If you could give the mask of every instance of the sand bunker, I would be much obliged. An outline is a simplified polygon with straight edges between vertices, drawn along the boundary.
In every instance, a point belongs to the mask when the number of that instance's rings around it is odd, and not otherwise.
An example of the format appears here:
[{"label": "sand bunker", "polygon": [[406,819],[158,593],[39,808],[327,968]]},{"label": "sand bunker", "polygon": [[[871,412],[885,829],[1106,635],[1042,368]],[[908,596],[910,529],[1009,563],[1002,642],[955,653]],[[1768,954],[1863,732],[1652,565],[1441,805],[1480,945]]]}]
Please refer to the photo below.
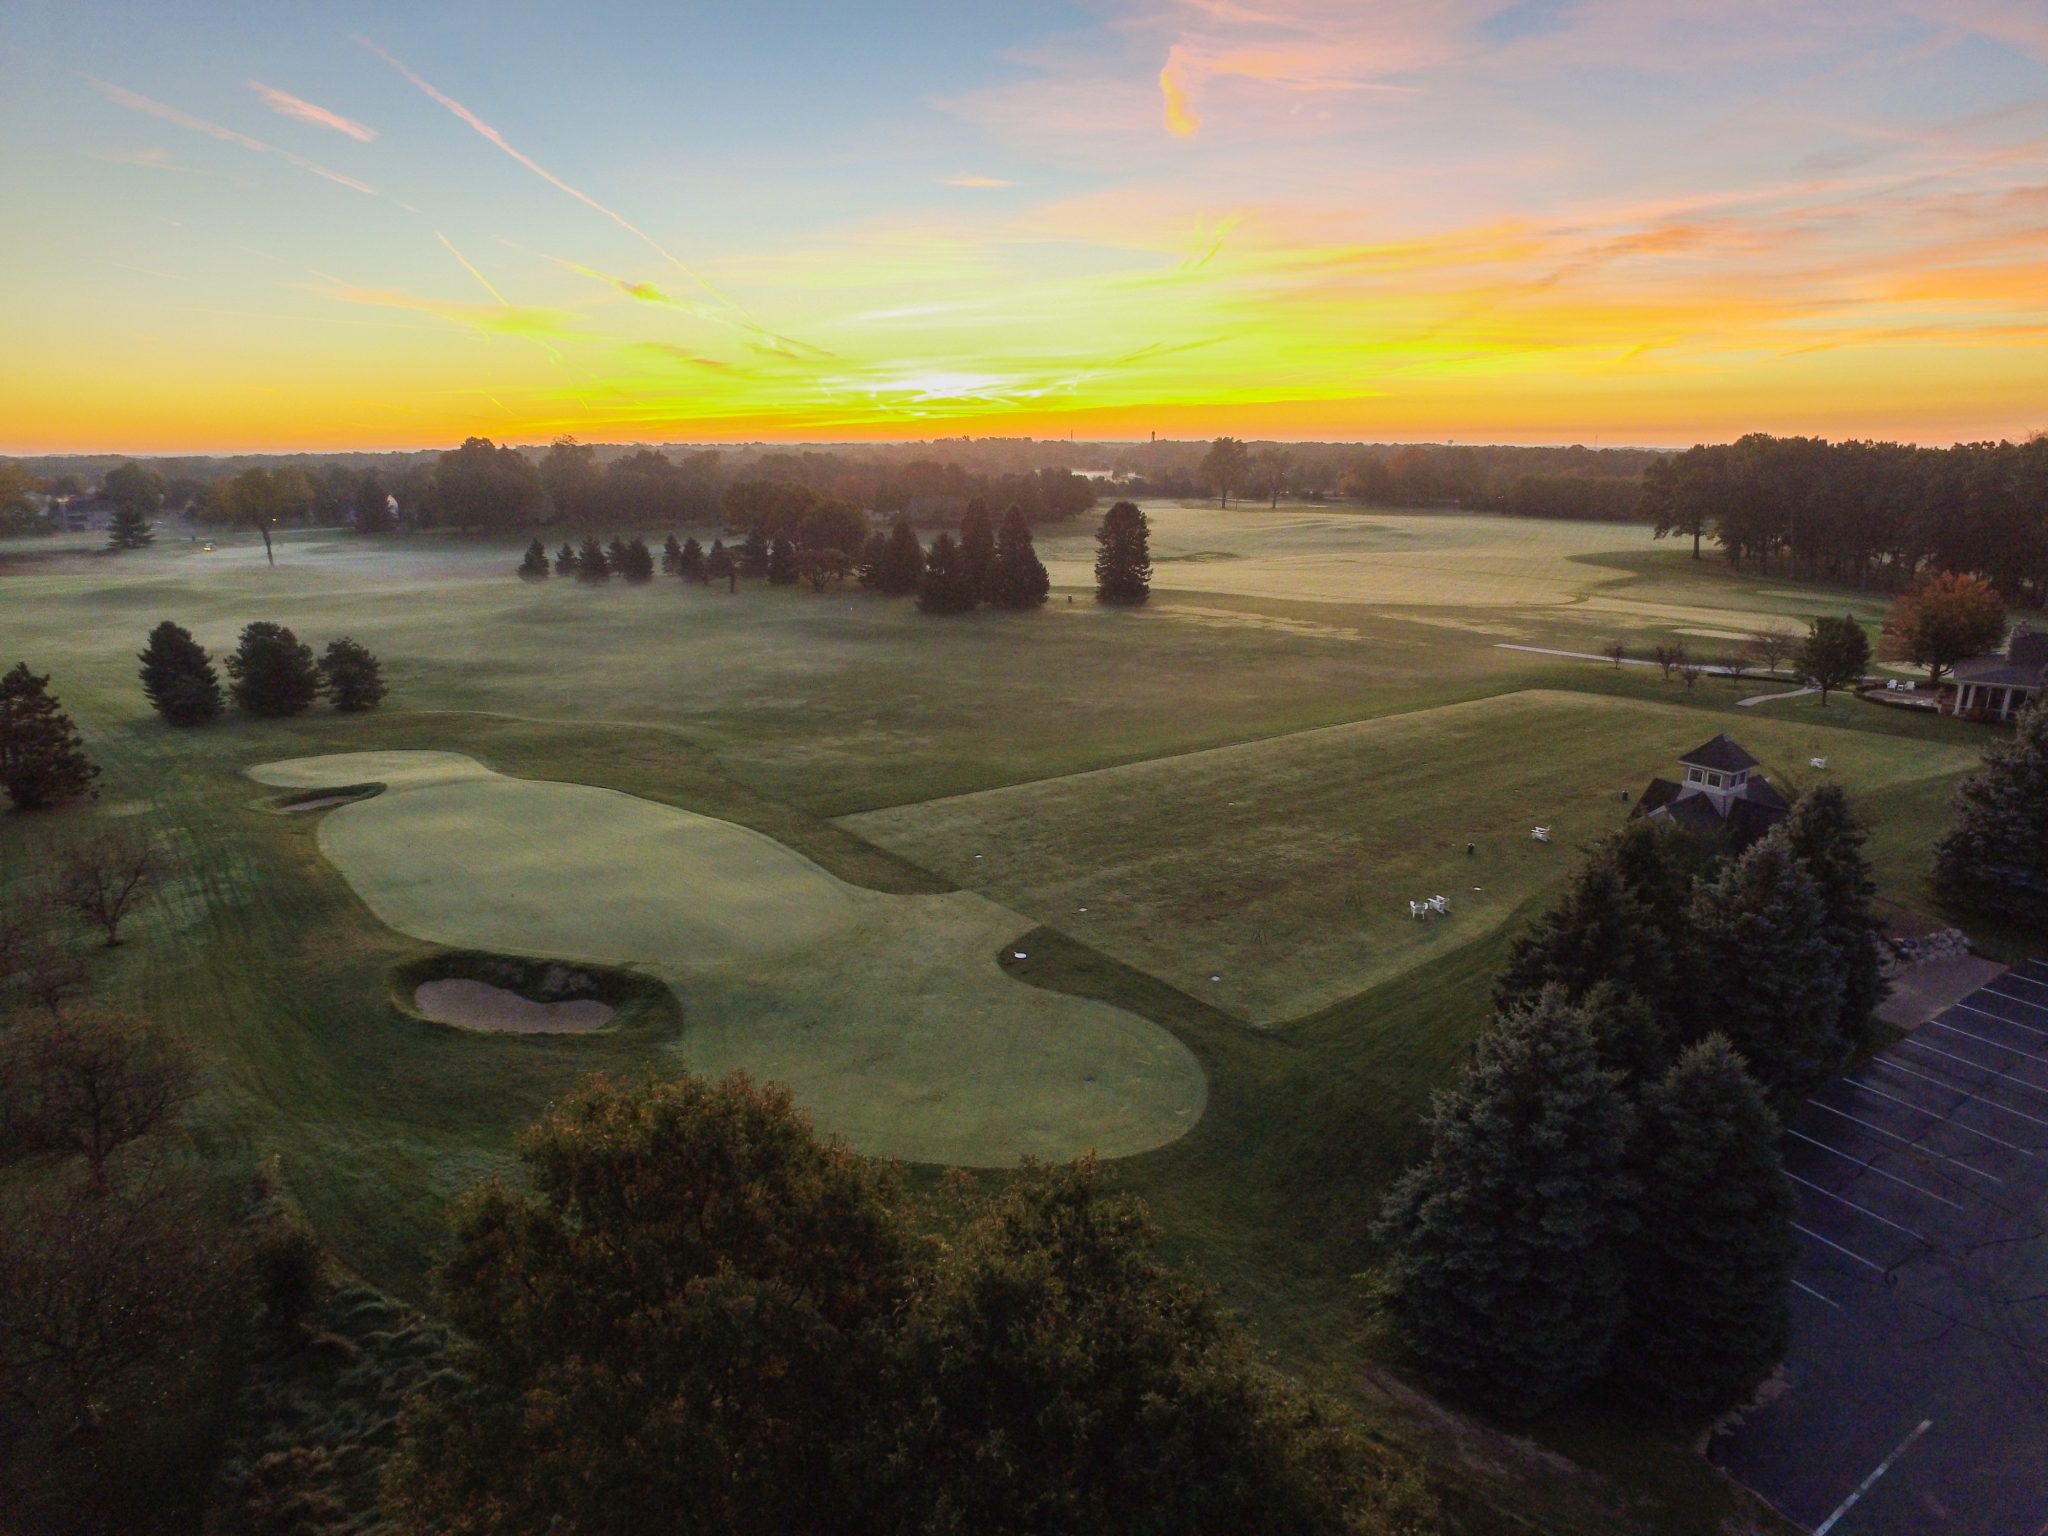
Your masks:
[{"label": "sand bunker", "polygon": [[892,896],[847,884],[781,843],[744,827],[590,785],[507,778],[457,753],[379,752],[293,760],[248,770],[260,782],[317,791],[379,781],[385,793],[332,808],[316,822],[318,845],[375,914],[393,928],[450,948],[639,969],[667,983],[684,1003],[687,1025],[672,1050],[679,1065],[714,1076],[737,1068],[784,1084],[820,1127],[863,1151],[927,1162],[1002,1167],[1025,1155],[1063,1160],[1091,1150],[1110,1158],[1158,1147],[1181,1137],[1203,1113],[1207,1090],[1199,1063],[1170,1031],[1115,1006],[1025,985],[998,968],[996,951],[1033,925],[1030,919],[977,895]]},{"label": "sand bunker", "polygon": [[579,1033],[600,1029],[612,1019],[615,1011],[611,1005],[592,999],[538,1003],[502,987],[470,979],[451,978],[422,983],[413,994],[419,1011],[431,1020],[477,1031],[512,1033]]},{"label": "sand bunker", "polygon": [[281,813],[294,814],[308,812],[348,803],[364,797],[356,794],[335,794],[294,802],[276,807]]}]

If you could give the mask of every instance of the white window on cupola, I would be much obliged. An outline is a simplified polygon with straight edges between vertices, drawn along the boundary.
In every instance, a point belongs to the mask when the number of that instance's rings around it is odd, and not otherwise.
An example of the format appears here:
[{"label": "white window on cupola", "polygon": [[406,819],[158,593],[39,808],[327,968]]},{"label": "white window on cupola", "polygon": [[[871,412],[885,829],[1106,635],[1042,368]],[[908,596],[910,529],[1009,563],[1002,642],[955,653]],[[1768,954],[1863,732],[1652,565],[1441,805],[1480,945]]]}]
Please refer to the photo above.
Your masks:
[{"label": "white window on cupola", "polygon": [[1703,782],[1704,776],[1701,769],[1694,767],[1689,767],[1687,776],[1689,782],[1698,783]]},{"label": "white window on cupola", "polygon": [[1707,777],[1707,781],[1710,787],[1717,788],[1722,787],[1723,781],[1723,775],[1718,772],[1710,772]]}]

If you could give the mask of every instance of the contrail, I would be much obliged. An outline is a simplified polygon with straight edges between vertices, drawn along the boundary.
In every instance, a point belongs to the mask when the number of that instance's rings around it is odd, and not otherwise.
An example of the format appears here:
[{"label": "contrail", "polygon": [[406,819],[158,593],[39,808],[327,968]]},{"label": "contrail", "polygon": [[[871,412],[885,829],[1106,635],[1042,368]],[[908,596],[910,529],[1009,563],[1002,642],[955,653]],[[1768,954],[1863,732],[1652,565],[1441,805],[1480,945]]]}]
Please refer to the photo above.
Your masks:
[{"label": "contrail", "polygon": [[454,244],[445,234],[437,230],[436,237],[440,242],[484,289],[503,306],[510,308],[509,302],[482,273]]},{"label": "contrail", "polygon": [[709,280],[682,261],[636,224],[584,192],[566,182],[511,145],[498,130],[457,101],[440,91],[366,36],[356,35],[354,40],[377,55],[406,80],[520,164],[550,184],[604,216],[641,241],[663,259],[727,303],[732,303]]},{"label": "contrail", "polygon": [[155,117],[194,132],[259,153],[275,155],[296,167],[366,195],[382,197],[376,188],[281,148],[92,76],[83,77],[112,102],[129,110]]}]

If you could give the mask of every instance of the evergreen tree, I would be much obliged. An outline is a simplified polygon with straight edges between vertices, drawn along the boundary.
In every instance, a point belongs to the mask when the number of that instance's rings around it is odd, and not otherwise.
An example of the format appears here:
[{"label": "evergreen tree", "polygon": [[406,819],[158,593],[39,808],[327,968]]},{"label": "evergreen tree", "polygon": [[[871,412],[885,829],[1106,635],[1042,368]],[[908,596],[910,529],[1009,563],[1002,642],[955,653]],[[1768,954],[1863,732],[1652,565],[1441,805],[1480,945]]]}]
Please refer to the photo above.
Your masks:
[{"label": "evergreen tree", "polygon": [[1836,972],[1821,892],[1801,861],[1793,855],[1781,826],[1753,845],[1715,881],[1701,885],[1694,898],[1692,922],[1700,975],[1715,982],[1701,1009],[1704,1024],[1725,1034],[1746,1060],[1776,1111],[1787,1114],[1843,1064],[1852,1045],[1841,1029],[1842,979]]},{"label": "evergreen tree", "polygon": [[992,572],[984,591],[987,600],[1001,607],[1020,610],[1038,607],[1046,602],[1050,588],[1049,577],[1044,566],[1037,556],[1029,523],[1020,507],[1012,505],[1006,512],[998,534]]},{"label": "evergreen tree", "polygon": [[150,632],[144,651],[139,654],[141,683],[150,703],[171,725],[196,725],[212,720],[221,713],[223,702],[219,679],[207,652],[186,629],[167,618]]},{"label": "evergreen tree", "polygon": [[0,678],[0,783],[17,809],[30,812],[96,794],[91,783],[100,771],[86,756],[74,723],[48,691],[48,677],[32,674],[24,661]]},{"label": "evergreen tree", "polygon": [[1820,894],[1835,970],[1842,982],[1840,1032],[1854,1047],[1870,1042],[1876,1008],[1890,990],[1880,971],[1879,925],[1870,905],[1876,888],[1863,848],[1867,835],[1842,786],[1828,782],[1799,796],[1783,826],[1788,845],[1812,876]]},{"label": "evergreen tree", "polygon": [[969,581],[959,550],[950,533],[942,531],[936,537],[927,555],[926,568],[918,590],[917,606],[926,613],[947,614],[970,611],[975,605],[975,592]]},{"label": "evergreen tree", "polygon": [[876,590],[889,595],[908,595],[920,590],[925,570],[925,555],[914,531],[907,520],[899,518],[891,527],[885,553],[877,568]]},{"label": "evergreen tree", "polygon": [[991,601],[990,586],[996,558],[997,544],[995,528],[985,503],[979,497],[970,499],[963,514],[959,543],[959,557],[966,580],[978,601]]},{"label": "evergreen tree", "polygon": [[108,548],[117,551],[141,549],[152,545],[155,536],[147,514],[138,508],[123,505],[114,511],[109,523]]},{"label": "evergreen tree", "polygon": [[889,546],[889,536],[877,528],[868,534],[856,561],[856,574],[860,585],[871,590],[878,590]]},{"label": "evergreen tree", "polygon": [[705,553],[698,540],[693,535],[685,540],[679,552],[675,574],[682,580],[703,583],[707,580]]},{"label": "evergreen tree", "polygon": [[720,539],[715,538],[706,560],[707,580],[727,579],[730,591],[736,591],[737,577],[737,563],[733,554]]},{"label": "evergreen tree", "polygon": [[245,626],[236,649],[226,660],[234,702],[245,712],[261,717],[284,717],[299,714],[310,705],[318,692],[319,677],[312,651],[288,628],[264,620]]},{"label": "evergreen tree", "polygon": [[1097,600],[1104,603],[1134,605],[1145,603],[1149,596],[1151,569],[1149,554],[1149,527],[1143,511],[1130,501],[1117,501],[1109,510],[1097,533],[1098,554],[1096,558]]},{"label": "evergreen tree", "polygon": [[795,547],[788,538],[777,537],[773,542],[770,549],[767,568],[767,577],[770,585],[783,586],[798,584],[799,576]]},{"label": "evergreen tree", "polygon": [[1432,1371],[1506,1411],[1534,1412],[1568,1397],[1604,1370],[1625,1302],[1624,1246],[1631,1232],[1633,1187],[1624,1169],[1635,1117],[1617,1075],[1602,1068],[1588,1018],[1555,988],[1500,1016],[1480,1039],[1466,1080],[1434,1101],[1428,1159],[1401,1179],[1384,1204],[1377,1231],[1390,1250],[1383,1277],[1387,1311],[1404,1339]]},{"label": "evergreen tree", "polygon": [[1933,872],[1936,888],[1946,897],[1965,906],[2048,917],[2048,700],[2038,699],[2018,716],[2014,737],[1987,750],[1982,765],[1959,785],[1953,797],[1956,820],[1936,845]]},{"label": "evergreen tree", "polygon": [[1667,1066],[1670,1050],[1689,1033],[1695,998],[1689,964],[1692,881],[1707,857],[1698,841],[1680,829],[1636,819],[1593,848],[1556,904],[1514,941],[1496,983],[1495,1001],[1503,1008],[1532,999],[1546,984],[1561,984],[1570,999],[1582,1002],[1602,983],[1648,1006],[1668,1049],[1637,1063],[1653,1076]]},{"label": "evergreen tree", "polygon": [[537,537],[529,544],[518,570],[519,577],[529,581],[538,581],[547,579],[550,573],[547,553],[542,542]]},{"label": "evergreen tree", "polygon": [[628,550],[626,544],[615,534],[604,549],[611,572],[624,575]]},{"label": "evergreen tree", "polygon": [[671,532],[666,538],[661,559],[662,573],[670,575],[679,575],[682,547],[676,535]]},{"label": "evergreen tree", "polygon": [[767,534],[763,526],[757,524],[747,532],[738,559],[741,573],[750,577],[759,577],[767,573],[770,552]]},{"label": "evergreen tree", "polygon": [[651,581],[655,573],[655,562],[651,551],[643,539],[637,536],[624,545],[617,563],[618,571],[627,582],[635,584],[643,584]]},{"label": "evergreen tree", "polygon": [[589,583],[604,583],[609,581],[612,569],[610,560],[603,546],[593,536],[584,538],[577,555],[576,570],[579,580]]},{"label": "evergreen tree", "polygon": [[580,559],[577,551],[570,543],[564,542],[557,550],[554,561],[555,574],[562,576],[579,574]]},{"label": "evergreen tree", "polygon": [[330,642],[319,664],[321,686],[331,699],[337,711],[358,712],[376,707],[387,691],[381,676],[381,666],[374,654],[351,638],[343,637]]},{"label": "evergreen tree", "polygon": [[1797,1206],[1778,1151],[1780,1128],[1758,1085],[1726,1038],[1715,1033],[1691,1047],[1641,1099],[1634,1163],[1638,1178],[1637,1231],[1631,1247],[1629,1310],[1614,1356],[1623,1381],[1690,1425],[1743,1401],[1783,1357],[1789,1338],[1789,1284],[1800,1258],[1791,1225]]},{"label": "evergreen tree", "polygon": [[164,483],[162,476],[131,461],[108,472],[102,479],[100,492],[114,504],[115,510],[110,525],[108,548],[117,551],[138,549],[153,544],[154,535],[149,520],[163,503]]}]

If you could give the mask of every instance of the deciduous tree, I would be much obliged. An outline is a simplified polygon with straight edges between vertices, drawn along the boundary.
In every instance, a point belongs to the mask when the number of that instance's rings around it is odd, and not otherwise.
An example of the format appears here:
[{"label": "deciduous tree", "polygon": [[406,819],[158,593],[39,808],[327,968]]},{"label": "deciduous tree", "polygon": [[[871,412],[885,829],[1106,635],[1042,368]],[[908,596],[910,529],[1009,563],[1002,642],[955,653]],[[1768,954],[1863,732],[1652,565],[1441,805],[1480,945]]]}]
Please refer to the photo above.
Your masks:
[{"label": "deciduous tree", "polygon": [[111,826],[68,845],[59,856],[50,894],[57,905],[101,931],[108,948],[118,945],[121,924],[149,897],[160,863],[159,852],[151,838],[122,826]]},{"label": "deciduous tree", "polygon": [[141,681],[146,697],[167,722],[175,726],[199,725],[218,717],[224,705],[218,675],[207,652],[186,629],[167,618],[151,630],[144,651],[139,654]]},{"label": "deciduous tree", "polygon": [[638,1536],[685,1518],[695,1531],[752,1534],[859,1529],[860,1511],[848,1490],[869,1472],[848,1456],[869,1438],[888,1373],[888,1321],[907,1298],[910,1238],[895,1208],[892,1173],[842,1147],[818,1142],[782,1090],[736,1077],[714,1084],[690,1076],[621,1090],[599,1082],[565,1100],[520,1141],[530,1191],[495,1182],[473,1193],[457,1210],[454,1252],[439,1274],[445,1313],[465,1338],[453,1375],[434,1383],[408,1417],[394,1490],[398,1513],[413,1530],[485,1534],[571,1528],[585,1536]]},{"label": "deciduous tree", "polygon": [[1882,628],[1887,650],[1899,658],[1927,668],[1930,685],[1936,684],[1959,661],[1995,650],[2004,638],[2006,624],[2005,603],[1995,588],[1981,578],[1944,570],[1930,576],[1892,602]]},{"label": "deciduous tree", "polygon": [[17,810],[39,810],[93,795],[92,781],[100,772],[85,754],[83,743],[70,717],[48,690],[49,677],[31,673],[24,661],[0,677],[0,781]]},{"label": "deciduous tree", "polygon": [[1218,493],[1220,505],[1227,508],[1232,487],[1243,484],[1250,474],[1250,451],[1242,441],[1231,437],[1216,438],[1202,460],[1198,473],[1202,482]]},{"label": "deciduous tree", "polygon": [[152,1020],[96,1010],[83,1009],[29,1018],[10,1029],[5,1038],[5,1069],[11,1133],[23,1150],[80,1159],[93,1190],[106,1189],[110,1162],[121,1148],[167,1128],[195,1094],[196,1068],[192,1050],[169,1028]]},{"label": "deciduous tree", "polygon": [[1860,679],[1870,660],[1871,648],[1868,634],[1852,616],[1823,616],[1815,618],[1798,652],[1800,664],[1805,674],[1820,690],[1823,707],[1831,690],[1849,685]]}]

